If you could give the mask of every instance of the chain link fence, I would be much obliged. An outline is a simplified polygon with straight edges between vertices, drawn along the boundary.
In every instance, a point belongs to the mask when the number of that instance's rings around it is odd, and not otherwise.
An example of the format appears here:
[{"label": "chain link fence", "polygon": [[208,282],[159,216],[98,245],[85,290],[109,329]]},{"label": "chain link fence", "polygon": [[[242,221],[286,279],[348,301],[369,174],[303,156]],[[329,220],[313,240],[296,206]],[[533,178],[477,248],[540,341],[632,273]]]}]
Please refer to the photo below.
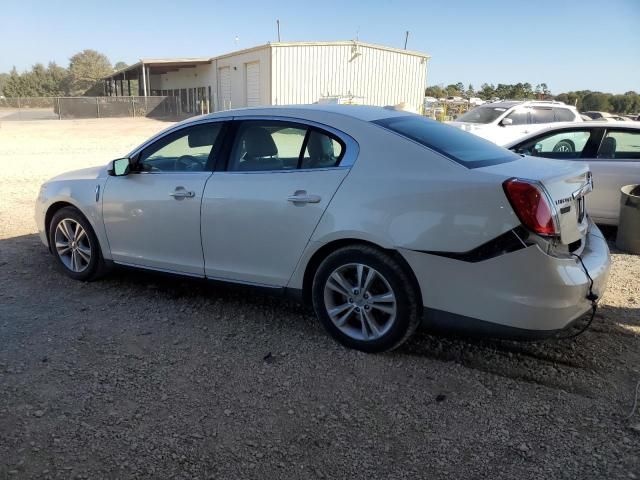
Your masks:
[{"label": "chain link fence", "polygon": [[12,98],[0,98],[0,120],[33,120],[134,117],[144,117],[168,119],[177,119],[188,115],[183,114],[178,96],[132,96],[128,97],[120,96],[108,96],[106,97],[34,97]]}]

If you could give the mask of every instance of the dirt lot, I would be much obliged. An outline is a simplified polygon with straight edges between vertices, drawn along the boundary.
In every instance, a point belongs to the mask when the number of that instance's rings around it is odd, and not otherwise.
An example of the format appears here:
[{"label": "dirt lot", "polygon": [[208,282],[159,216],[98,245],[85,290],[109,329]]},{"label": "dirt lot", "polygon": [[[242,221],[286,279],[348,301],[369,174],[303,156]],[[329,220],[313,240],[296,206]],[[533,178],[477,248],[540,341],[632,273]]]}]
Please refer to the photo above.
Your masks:
[{"label": "dirt lot", "polygon": [[640,257],[614,253],[611,281],[592,329],[576,340],[530,344],[440,337],[421,331],[409,344],[392,354],[370,355],[345,350],[328,338],[310,313],[299,305],[249,291],[120,270],[101,282],[82,284],[63,277],[35,234],[32,205],[40,183],[57,172],[107,162],[167,125],[153,120],[114,120],[1,122],[0,135],[0,478],[425,478],[434,479],[467,478],[640,478],[640,412],[627,421],[640,371]]}]

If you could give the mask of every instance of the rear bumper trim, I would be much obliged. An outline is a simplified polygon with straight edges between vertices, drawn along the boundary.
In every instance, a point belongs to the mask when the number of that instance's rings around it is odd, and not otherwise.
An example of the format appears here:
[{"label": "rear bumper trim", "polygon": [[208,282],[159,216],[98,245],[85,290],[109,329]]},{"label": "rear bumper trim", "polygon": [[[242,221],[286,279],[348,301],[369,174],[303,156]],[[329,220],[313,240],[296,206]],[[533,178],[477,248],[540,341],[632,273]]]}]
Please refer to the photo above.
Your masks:
[{"label": "rear bumper trim", "polygon": [[550,339],[565,331],[570,329],[584,317],[586,313],[579,316],[561,328],[548,330],[526,329],[492,322],[432,308],[424,307],[423,312],[422,325],[429,330],[434,332],[473,337],[498,338],[509,340],[530,341]]}]

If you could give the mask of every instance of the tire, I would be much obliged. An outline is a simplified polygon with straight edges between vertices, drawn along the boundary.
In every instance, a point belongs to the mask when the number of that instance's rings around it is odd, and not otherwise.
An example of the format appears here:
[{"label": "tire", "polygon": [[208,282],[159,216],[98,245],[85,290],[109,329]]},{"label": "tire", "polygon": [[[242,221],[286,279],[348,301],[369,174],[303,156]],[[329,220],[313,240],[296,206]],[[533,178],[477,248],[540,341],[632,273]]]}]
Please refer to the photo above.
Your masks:
[{"label": "tire", "polygon": [[570,141],[566,140],[561,140],[554,146],[552,151],[555,153],[571,153],[575,152],[575,148],[574,144]]},{"label": "tire", "polygon": [[[65,207],[55,213],[49,227],[49,240],[52,252],[58,263],[69,277],[81,281],[90,281],[99,278],[106,270],[105,263],[101,253],[99,242],[90,224],[80,211],[73,207]],[[80,240],[75,238],[76,232]],[[65,244],[68,245],[65,251]]]},{"label": "tire", "polygon": [[[312,287],[313,306],[316,314],[329,334],[344,346],[370,353],[375,353],[393,350],[403,344],[415,331],[419,324],[422,314],[422,306],[415,282],[405,268],[390,255],[378,249],[364,245],[354,245],[341,248],[327,256],[320,264],[314,276]],[[358,275],[362,279],[358,283]],[[346,295],[350,291],[352,295]]]}]

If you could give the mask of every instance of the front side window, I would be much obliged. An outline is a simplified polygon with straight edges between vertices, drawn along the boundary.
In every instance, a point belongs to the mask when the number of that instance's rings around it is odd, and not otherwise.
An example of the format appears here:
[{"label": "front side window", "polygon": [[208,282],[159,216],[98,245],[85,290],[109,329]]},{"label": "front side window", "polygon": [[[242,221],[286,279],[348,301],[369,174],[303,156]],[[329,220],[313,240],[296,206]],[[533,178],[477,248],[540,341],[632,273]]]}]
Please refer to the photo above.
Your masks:
[{"label": "front side window", "polygon": [[512,149],[517,153],[527,155],[560,159],[571,159],[580,158],[585,147],[591,136],[591,130],[587,129],[580,129],[549,133],[527,141]]},{"label": "front side window", "polygon": [[529,123],[529,110],[522,108],[513,111],[505,117],[511,120],[513,122],[509,125],[525,125]]},{"label": "front side window", "polygon": [[260,171],[272,171],[335,167],[338,163],[342,156],[343,146],[338,140],[329,135],[314,128],[305,125],[281,121],[245,121],[239,127],[231,154],[228,170],[253,172]]},{"label": "front side window", "polygon": [[167,135],[143,150],[139,157],[138,164],[141,171],[154,172],[195,172],[207,170],[207,163],[214,146],[218,140],[222,125],[221,123],[208,123],[185,128]]},{"label": "front side window", "polygon": [[628,160],[635,161],[640,160],[640,131],[636,132],[630,131],[608,130],[601,143],[598,151],[597,158],[602,159]]},{"label": "front side window", "polygon": [[506,111],[506,108],[496,107],[483,106],[475,108],[456,118],[456,121],[462,122],[482,124],[487,124],[494,121]]},{"label": "front side window", "polygon": [[412,116],[394,117],[373,121],[377,124],[425,146],[469,168],[475,168],[503,163],[518,160],[519,156],[509,151],[475,135],[430,119],[412,115]]},{"label": "front side window", "polygon": [[555,118],[552,108],[538,107],[534,107],[531,112],[531,123],[536,124],[542,124],[553,123]]}]

